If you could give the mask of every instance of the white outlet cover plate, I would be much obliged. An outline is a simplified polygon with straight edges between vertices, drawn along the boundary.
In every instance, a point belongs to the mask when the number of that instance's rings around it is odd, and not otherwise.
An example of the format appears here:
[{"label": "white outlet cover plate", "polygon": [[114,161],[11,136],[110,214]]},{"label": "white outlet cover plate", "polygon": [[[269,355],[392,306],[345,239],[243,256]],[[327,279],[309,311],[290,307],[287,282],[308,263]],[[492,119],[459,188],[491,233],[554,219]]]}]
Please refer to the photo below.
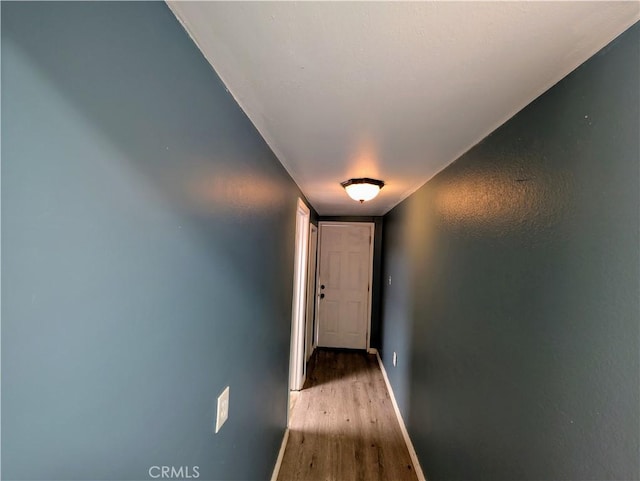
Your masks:
[{"label": "white outlet cover plate", "polygon": [[217,399],[217,409],[216,422],[215,433],[218,433],[221,428],[228,418],[229,406],[229,394],[230,390],[228,385]]}]

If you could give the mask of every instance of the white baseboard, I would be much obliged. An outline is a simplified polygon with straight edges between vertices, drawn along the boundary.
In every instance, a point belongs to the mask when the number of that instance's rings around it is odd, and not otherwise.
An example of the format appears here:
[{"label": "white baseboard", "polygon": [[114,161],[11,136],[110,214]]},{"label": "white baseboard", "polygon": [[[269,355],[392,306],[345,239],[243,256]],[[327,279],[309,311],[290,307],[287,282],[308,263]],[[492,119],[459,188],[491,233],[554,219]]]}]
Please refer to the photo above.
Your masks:
[{"label": "white baseboard", "polygon": [[376,348],[373,348],[371,347],[367,349],[367,353],[370,354],[378,354],[378,352]]},{"label": "white baseboard", "polygon": [[288,439],[289,435],[289,430],[288,427],[285,431],[281,445],[280,449],[273,472],[271,477],[271,481],[277,481],[277,480],[283,459]]},{"label": "white baseboard", "polygon": [[419,481],[427,481],[422,470],[416,453],[403,420],[392,388],[385,369],[379,354],[376,349],[376,356],[386,385],[392,402],[393,407],[397,417],[403,437],[410,455],[417,477]]}]

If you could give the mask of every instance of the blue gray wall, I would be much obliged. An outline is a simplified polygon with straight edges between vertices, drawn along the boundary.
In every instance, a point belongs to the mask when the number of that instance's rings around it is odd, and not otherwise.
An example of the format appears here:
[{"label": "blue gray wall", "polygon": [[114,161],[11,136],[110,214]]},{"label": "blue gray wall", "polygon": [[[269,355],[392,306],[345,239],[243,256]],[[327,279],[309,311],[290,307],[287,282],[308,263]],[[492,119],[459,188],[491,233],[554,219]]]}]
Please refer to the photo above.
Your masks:
[{"label": "blue gray wall", "polygon": [[[267,479],[273,468],[286,423],[287,385],[297,188],[164,3],[152,2],[2,3],[2,478],[16,480],[149,480],[148,468],[155,465],[199,467],[199,479]],[[218,435],[213,434],[216,396],[229,384],[231,417]]]},{"label": "blue gray wall", "polygon": [[[640,119],[639,98],[640,28],[636,25],[434,178],[384,217],[383,359],[428,481],[451,480],[639,480],[639,327]],[[391,355],[398,352],[398,368],[392,368]]]}]

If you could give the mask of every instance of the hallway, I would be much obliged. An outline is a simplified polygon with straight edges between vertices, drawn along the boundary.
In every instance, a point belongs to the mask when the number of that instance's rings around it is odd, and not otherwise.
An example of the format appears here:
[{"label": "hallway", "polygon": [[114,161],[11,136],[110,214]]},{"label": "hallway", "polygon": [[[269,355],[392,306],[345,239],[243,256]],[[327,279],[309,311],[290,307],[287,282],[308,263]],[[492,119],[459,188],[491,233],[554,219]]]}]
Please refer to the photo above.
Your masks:
[{"label": "hallway", "polygon": [[[593,2],[215,2],[98,2],[0,2],[1,67],[0,184],[1,219],[0,360],[0,479],[56,481],[186,479],[193,481],[340,480],[640,481],[640,2],[598,0]],[[367,248],[347,255],[337,249],[322,266],[322,224],[372,225]],[[290,410],[289,390],[304,385],[301,371],[314,344],[359,350],[320,349],[312,358],[306,384]],[[344,189],[373,179],[377,197],[360,203]],[[373,250],[372,268],[366,273],[358,259]],[[338,301],[354,293],[343,313]],[[338,271],[352,278],[343,286]]]},{"label": "hallway", "polygon": [[305,387],[299,394],[292,411],[289,437],[278,479],[282,481],[305,480],[390,480],[398,481],[418,480],[393,409],[392,403],[375,356],[358,351],[318,349],[311,358]]}]

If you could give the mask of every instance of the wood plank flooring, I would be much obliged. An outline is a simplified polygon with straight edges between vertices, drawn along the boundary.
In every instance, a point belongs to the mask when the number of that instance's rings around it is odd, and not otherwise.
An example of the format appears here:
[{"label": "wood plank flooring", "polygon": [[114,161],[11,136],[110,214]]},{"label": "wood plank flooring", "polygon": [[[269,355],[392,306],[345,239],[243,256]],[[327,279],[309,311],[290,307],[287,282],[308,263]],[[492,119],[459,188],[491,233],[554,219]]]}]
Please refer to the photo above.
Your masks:
[{"label": "wood plank flooring", "polygon": [[318,349],[310,360],[305,388],[299,393],[291,415],[289,438],[278,477],[278,481],[348,481],[352,480],[373,481],[418,481],[396,417],[390,398],[375,356],[358,351]]}]

